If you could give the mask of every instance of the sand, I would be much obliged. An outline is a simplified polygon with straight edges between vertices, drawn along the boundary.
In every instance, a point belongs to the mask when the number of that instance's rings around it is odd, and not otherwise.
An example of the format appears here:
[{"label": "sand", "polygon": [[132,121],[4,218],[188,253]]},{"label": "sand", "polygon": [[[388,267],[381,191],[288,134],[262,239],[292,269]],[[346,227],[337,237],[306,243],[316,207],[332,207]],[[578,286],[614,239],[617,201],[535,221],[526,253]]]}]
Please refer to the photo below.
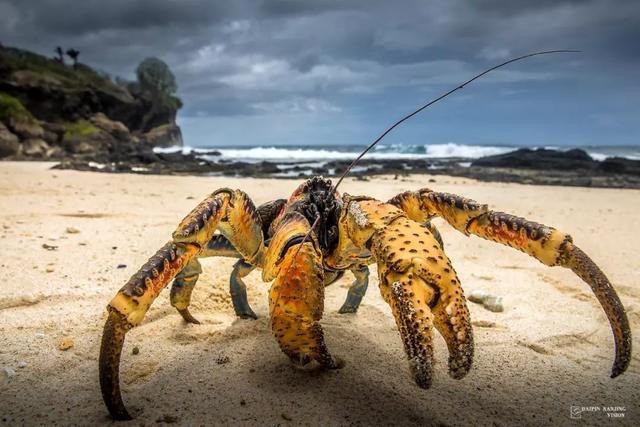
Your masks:
[{"label": "sand", "polygon": [[[141,326],[129,333],[123,354],[122,377],[125,400],[137,418],[130,425],[173,423],[192,425],[500,425],[576,424],[570,417],[570,406],[601,407],[597,412],[583,412],[579,425],[631,425],[640,423],[640,362],[635,354],[626,374],[612,381],[609,376],[614,346],[609,326],[590,289],[567,269],[547,267],[519,252],[476,238],[466,238],[438,220],[447,252],[457,270],[466,291],[484,290],[504,298],[505,312],[495,313],[469,302],[475,326],[476,352],[473,370],[462,380],[453,380],[446,375],[446,346],[438,336],[436,378],[431,390],[421,390],[413,383],[394,319],[378,292],[376,275],[357,315],[337,314],[353,276],[349,274],[327,289],[323,323],[329,349],[347,363],[338,372],[295,368],[279,350],[268,328],[266,285],[255,271],[248,277],[249,299],[259,318],[256,322],[235,318],[227,288],[233,259],[203,259],[204,272],[194,293],[192,311],[204,324],[187,326],[169,303],[167,289],[161,294]],[[242,188],[258,203],[290,194],[300,181],[287,180],[121,175],[49,170],[51,163],[0,163],[0,283],[0,425],[111,425],[100,395],[97,372],[98,351],[107,302],[147,258],[166,241],[181,218],[207,194],[222,186]],[[575,242],[603,268],[621,296],[635,332],[640,324],[640,191],[536,186],[477,182],[466,179],[427,175],[400,179],[382,176],[368,181],[346,180],[341,191],[386,199],[402,190],[429,187],[468,196],[496,208],[554,226],[573,235]],[[618,407],[624,417],[610,420],[604,407]],[[219,356],[228,357],[229,363],[220,363]]]}]

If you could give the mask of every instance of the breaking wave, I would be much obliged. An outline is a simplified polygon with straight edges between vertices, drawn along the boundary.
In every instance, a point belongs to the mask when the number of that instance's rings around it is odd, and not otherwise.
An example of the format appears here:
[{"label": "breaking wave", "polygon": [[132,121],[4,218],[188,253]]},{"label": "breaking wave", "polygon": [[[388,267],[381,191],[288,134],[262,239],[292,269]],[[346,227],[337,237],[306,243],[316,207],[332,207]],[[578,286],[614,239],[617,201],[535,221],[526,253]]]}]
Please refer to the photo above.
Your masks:
[{"label": "breaking wave", "polygon": [[[227,160],[253,162],[268,161],[275,163],[288,163],[313,161],[318,162],[324,162],[334,160],[351,160],[356,158],[365,147],[352,145],[329,145],[325,146],[276,146],[203,148],[183,147],[155,148],[155,152],[164,153],[181,152],[185,154],[194,153],[210,160]],[[512,151],[523,147],[509,146],[470,145],[453,143],[419,145],[399,144],[380,145],[366,155],[366,159],[379,160],[444,159],[448,158],[470,160],[486,156],[500,154]],[[602,160],[607,157],[617,156],[632,159],[640,159],[640,147],[589,146],[584,148],[595,160]],[[548,147],[544,148],[566,150],[571,147]]]},{"label": "breaking wave", "polygon": [[[209,155],[214,151],[218,152],[222,158],[231,160],[244,161],[261,161],[288,162],[334,160],[348,160],[355,159],[365,147],[357,146],[327,146],[323,147],[313,146],[302,147],[291,146],[265,147],[204,148],[180,147],[158,148],[154,150],[158,152],[176,152],[181,151],[185,154],[191,153]],[[515,147],[482,146],[448,143],[444,144],[418,145],[381,145],[367,154],[365,158],[382,160],[403,159],[456,158],[472,159],[512,151]]]}]

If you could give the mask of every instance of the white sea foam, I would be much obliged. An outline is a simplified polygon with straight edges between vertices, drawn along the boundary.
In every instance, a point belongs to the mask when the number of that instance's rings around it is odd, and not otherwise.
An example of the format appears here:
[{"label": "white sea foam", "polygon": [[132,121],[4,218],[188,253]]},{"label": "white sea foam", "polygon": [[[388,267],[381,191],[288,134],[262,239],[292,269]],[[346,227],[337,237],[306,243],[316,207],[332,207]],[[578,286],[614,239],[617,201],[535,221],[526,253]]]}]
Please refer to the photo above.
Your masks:
[{"label": "white sea foam", "polygon": [[169,153],[169,154],[182,152],[181,153],[186,155],[192,153],[208,153],[214,151],[218,151],[213,148],[199,148],[187,146],[172,146],[170,147],[154,147],[153,150],[156,153]]},{"label": "white sea foam", "polygon": [[427,158],[448,158],[453,157],[470,158],[474,158],[505,153],[513,150],[513,147],[483,146],[458,144],[454,143],[448,143],[444,144],[424,145]]},{"label": "white sea foam", "polygon": [[608,156],[606,154],[594,152],[588,152],[588,153],[592,159],[593,158],[594,160],[601,161],[605,160]]},{"label": "white sea foam", "polygon": [[252,148],[239,148],[235,149],[223,148],[218,150],[221,154],[223,158],[238,160],[256,160],[279,161],[297,161],[320,160],[334,160],[354,158],[354,153],[337,151],[325,149],[307,148],[260,147],[254,147]]},{"label": "white sea foam", "polygon": [[[351,160],[356,158],[361,152],[364,147],[354,146],[329,146],[315,146],[243,147],[203,148],[199,147],[179,146],[153,149],[157,153],[169,153],[198,154],[210,161],[227,160],[252,162],[269,161],[276,163],[311,162],[317,162],[321,164],[334,160]],[[452,143],[419,145],[401,144],[379,145],[365,156],[365,159],[378,160],[401,160],[458,158],[471,160],[481,157],[506,153],[518,148],[513,146],[495,146],[459,144]],[[584,149],[596,160],[603,160],[607,157],[618,156],[633,159],[640,159],[640,151],[626,147],[590,147]],[[568,147],[549,146],[544,148],[568,151]],[[212,154],[213,150],[220,155]]]},{"label": "white sea foam", "polygon": [[[264,160],[278,162],[294,162],[314,160],[316,161],[349,160],[356,158],[361,152],[359,148],[351,147],[347,149],[328,147],[274,147],[202,148],[185,147],[154,148],[155,153],[176,153],[180,152],[184,154],[197,153],[206,154],[214,150],[220,153],[223,159],[243,161],[259,161]],[[381,145],[366,155],[367,159],[387,160],[396,159],[402,160],[457,157],[464,158],[476,158],[488,155],[498,154],[511,151],[513,147],[481,146],[467,145],[452,143],[444,144],[418,145]],[[206,157],[213,160],[216,156],[210,156]]]}]

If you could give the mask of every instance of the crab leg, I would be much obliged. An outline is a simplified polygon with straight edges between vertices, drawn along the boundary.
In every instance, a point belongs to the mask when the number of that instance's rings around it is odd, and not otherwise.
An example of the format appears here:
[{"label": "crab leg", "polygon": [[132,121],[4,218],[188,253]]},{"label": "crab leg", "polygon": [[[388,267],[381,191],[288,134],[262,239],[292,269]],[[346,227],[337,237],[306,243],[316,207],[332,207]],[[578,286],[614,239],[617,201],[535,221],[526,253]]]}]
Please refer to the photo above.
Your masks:
[{"label": "crab leg", "polygon": [[367,290],[369,281],[369,270],[367,266],[360,268],[354,268],[352,272],[355,278],[347,293],[347,297],[341,308],[339,309],[339,313],[343,314],[348,313],[356,313]]},{"label": "crab leg", "polygon": [[[197,260],[192,260],[183,271],[178,274],[171,287],[171,303],[178,311],[186,322],[197,324],[201,323],[193,317],[188,308],[190,304],[191,295],[196,284],[200,273],[202,272],[200,264]],[[249,266],[251,265],[242,260],[242,256],[223,235],[217,234],[211,239],[207,245],[198,255],[198,259],[208,257],[219,257],[241,258],[236,265],[236,267],[241,264]],[[234,292],[234,284],[248,273],[235,267],[230,277],[232,302],[235,310],[240,317],[245,318],[240,312],[244,312],[248,309],[251,313],[251,308],[249,307],[245,290],[244,295],[240,292]],[[250,272],[255,267],[251,266]]]},{"label": "crab leg", "polygon": [[199,258],[214,257],[243,258],[242,254],[238,252],[229,240],[224,236],[220,234],[215,234],[212,238],[202,250],[198,256]]},{"label": "crab leg", "polygon": [[[258,263],[262,261],[264,250],[260,220],[250,199],[243,192],[224,189],[213,193],[192,210],[183,220],[173,234],[173,241],[166,244],[125,284],[107,306],[108,316],[104,329],[99,360],[100,380],[103,399],[111,415],[116,419],[131,419],[122,401],[119,383],[119,368],[121,352],[126,333],[141,322],[148,309],[164,287],[186,267],[189,267],[181,279],[192,278],[199,273],[199,265],[192,263],[212,239],[215,231],[219,229],[245,259]],[[179,306],[186,302],[188,292],[175,291],[174,299]]]},{"label": "crab leg", "polygon": [[248,302],[246,286],[242,279],[251,273],[256,267],[248,263],[243,260],[239,260],[234,266],[230,279],[230,292],[235,312],[237,316],[243,319],[257,319],[257,315],[253,311]]},{"label": "crab leg", "polygon": [[455,272],[436,238],[429,229],[407,218],[403,212],[395,207],[375,200],[345,198],[346,212],[340,220],[341,228],[357,246],[371,251],[378,264],[381,294],[392,310],[409,358],[415,381],[422,388],[429,388],[432,382],[433,358],[433,327],[438,330],[447,343],[449,354],[449,374],[456,379],[462,378],[471,367],[473,355],[473,338],[469,315],[464,296]]},{"label": "crab leg", "polygon": [[570,269],[590,286],[605,312],[613,332],[615,344],[615,356],[611,374],[612,379],[624,372],[628,366],[631,358],[632,343],[629,323],[623,306],[611,283],[600,269],[584,252],[574,245],[570,236],[553,228],[505,213],[488,210],[487,206],[453,194],[435,192],[426,189],[415,192],[405,192],[391,199],[390,203],[402,208],[411,219],[422,222],[436,215],[443,218],[456,229],[467,235],[471,234],[512,247],[528,254],[548,266],[562,266]]},{"label": "crab leg", "polygon": [[119,384],[119,371],[120,357],[126,334],[129,330],[140,323],[149,307],[161,291],[171,280],[199,251],[199,247],[194,244],[177,243],[170,242],[165,245],[126,283],[109,304],[108,308],[108,317],[104,327],[99,360],[100,382],[104,402],[113,418],[119,420],[131,419],[122,400]]},{"label": "crab leg", "polygon": [[[248,302],[246,286],[242,279],[252,272],[257,267],[247,262],[230,241],[223,234],[214,236],[200,255],[200,258],[216,256],[220,256],[236,258],[241,258],[235,265],[230,276],[230,293],[234,309],[236,315],[243,319],[257,319],[257,316],[252,309]],[[241,198],[241,206],[246,211],[256,211],[260,219],[260,224],[264,236],[268,235],[268,230],[271,223],[278,215],[286,203],[286,199],[279,199],[267,202],[254,209],[250,199]],[[248,234],[249,240],[256,240],[257,229],[253,223],[243,228],[251,230]],[[260,259],[253,260],[255,264],[260,264]],[[264,241],[265,246],[269,241]],[[245,206],[251,206],[248,210]],[[236,225],[236,229],[241,228]]]},{"label": "crab leg", "polygon": [[275,278],[269,293],[272,331],[282,351],[295,363],[303,365],[313,360],[328,368],[338,368],[339,364],[329,353],[324,341],[323,331],[319,321],[322,317],[324,293],[324,280],[321,253],[314,238],[301,245],[302,240],[310,226],[306,218],[296,212],[285,215],[279,223],[267,251],[263,280],[270,281]]},{"label": "crab leg", "polygon": [[172,306],[176,308],[183,318],[187,323],[200,324],[200,323],[190,312],[188,308],[190,304],[191,295],[199,276],[202,272],[202,268],[197,259],[192,259],[176,277],[172,285],[170,293],[170,301]]},{"label": "crab leg", "polygon": [[108,305],[108,317],[104,327],[99,360],[100,383],[103,399],[113,419],[122,420],[131,418],[122,400],[119,384],[119,369],[121,353],[126,333],[141,322],[148,309],[160,292],[200,251],[212,237],[220,220],[224,215],[229,199],[229,193],[219,192],[211,195],[198,205],[179,225],[173,236],[174,240],[164,246],[140,268],[120,290]]},{"label": "crab leg", "polygon": [[[216,225],[221,234],[215,235],[207,233],[203,236],[209,238],[207,242],[198,241],[203,248],[197,258],[216,256],[243,258],[249,262],[258,265],[262,262],[264,247],[261,220],[253,203],[245,193],[239,190],[222,189],[214,193],[204,203],[210,199],[227,200],[223,213]],[[191,314],[188,309],[192,293],[202,268],[195,259],[175,280],[171,290],[171,303],[188,323],[200,323]],[[230,278],[232,290],[232,300],[237,313],[239,307],[246,308],[247,304],[246,292],[238,294],[233,292],[234,285],[237,281],[238,272],[235,268]],[[181,225],[173,237],[180,239]],[[197,229],[205,224],[195,223]],[[189,224],[189,216],[184,220]],[[214,226],[213,231],[217,230]],[[197,219],[198,215],[193,218]]]}]

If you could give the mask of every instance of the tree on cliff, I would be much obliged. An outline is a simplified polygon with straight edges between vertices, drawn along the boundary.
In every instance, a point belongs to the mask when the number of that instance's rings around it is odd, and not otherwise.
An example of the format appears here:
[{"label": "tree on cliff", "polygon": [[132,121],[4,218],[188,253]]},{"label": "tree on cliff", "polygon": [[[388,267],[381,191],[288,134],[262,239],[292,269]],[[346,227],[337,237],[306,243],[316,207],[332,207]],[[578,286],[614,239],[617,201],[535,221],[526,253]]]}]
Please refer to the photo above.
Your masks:
[{"label": "tree on cliff", "polygon": [[77,50],[72,48],[67,50],[66,53],[73,61],[73,67],[76,68],[78,63],[77,60],[80,52]]},{"label": "tree on cliff", "polygon": [[58,55],[55,59],[59,62],[63,64],[64,64],[64,52],[62,48],[63,47],[57,46],[55,50],[56,54]]},{"label": "tree on cliff", "polygon": [[147,129],[149,122],[161,109],[171,109],[175,111],[182,106],[180,99],[176,97],[177,85],[175,76],[172,72],[167,64],[158,58],[151,57],[142,61],[136,69],[136,73],[138,81],[139,90],[149,97],[151,102],[151,108],[145,116],[140,128]]},{"label": "tree on cliff", "polygon": [[166,63],[159,59],[154,57],[150,57],[142,61],[136,69],[137,78],[142,90],[163,94],[169,96],[173,96],[177,90],[177,86],[175,77]]}]

